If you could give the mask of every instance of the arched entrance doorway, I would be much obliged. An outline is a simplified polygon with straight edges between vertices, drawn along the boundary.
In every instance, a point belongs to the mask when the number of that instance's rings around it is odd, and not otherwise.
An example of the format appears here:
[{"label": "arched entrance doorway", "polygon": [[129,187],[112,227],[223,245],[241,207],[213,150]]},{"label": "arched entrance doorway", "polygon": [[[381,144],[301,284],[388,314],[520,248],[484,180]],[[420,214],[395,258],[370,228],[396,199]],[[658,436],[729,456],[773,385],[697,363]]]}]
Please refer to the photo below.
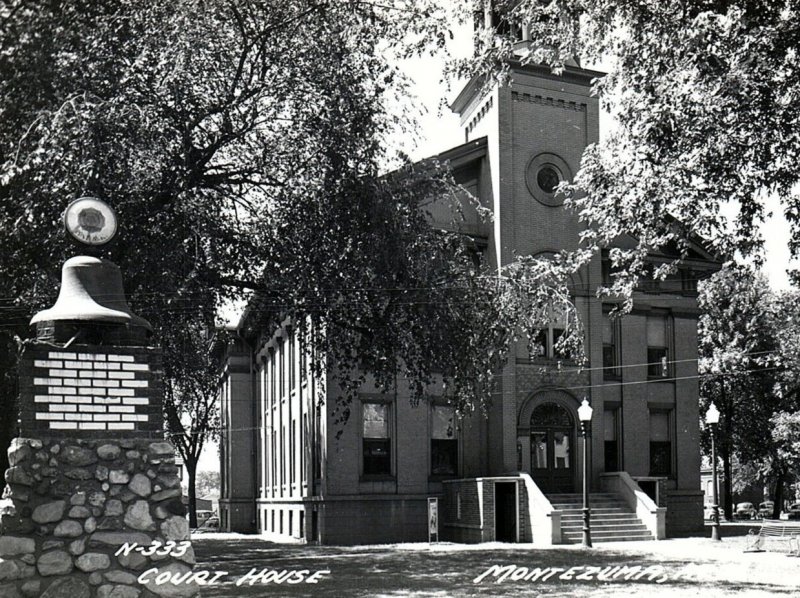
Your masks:
[{"label": "arched entrance doorway", "polygon": [[531,476],[544,493],[568,493],[574,490],[575,457],[574,444],[574,419],[565,407],[554,402],[545,402],[534,408],[530,421],[530,452]]}]

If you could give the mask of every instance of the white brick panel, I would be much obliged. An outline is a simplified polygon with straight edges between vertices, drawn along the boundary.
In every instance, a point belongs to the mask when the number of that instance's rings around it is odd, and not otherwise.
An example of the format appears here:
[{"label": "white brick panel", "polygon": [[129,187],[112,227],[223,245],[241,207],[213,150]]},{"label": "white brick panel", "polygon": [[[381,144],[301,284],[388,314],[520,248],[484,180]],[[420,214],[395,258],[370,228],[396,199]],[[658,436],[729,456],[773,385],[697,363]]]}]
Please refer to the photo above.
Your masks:
[{"label": "white brick panel", "polygon": [[64,367],[64,362],[57,360],[34,360],[34,366],[44,368],[60,368]]},{"label": "white brick panel", "polygon": [[107,357],[108,361],[129,362],[134,362],[135,360],[133,356],[127,355],[123,355],[109,354]]},{"label": "white brick panel", "polygon": [[[50,429],[55,429],[74,430],[78,428],[78,424],[75,422],[49,422]],[[88,425],[87,423],[83,425]]]},{"label": "white brick panel", "polygon": [[113,371],[108,373],[108,379],[135,379],[135,374],[132,372],[127,372],[121,371],[117,372]]},{"label": "white brick panel", "polygon": [[148,385],[147,381],[141,380],[123,380],[121,383],[123,387],[140,388],[146,388]]},{"label": "white brick panel", "polygon": [[92,401],[92,397],[88,396],[73,396],[69,397],[65,397],[65,402],[80,404],[90,404]]},{"label": "white brick panel", "polygon": [[136,425],[132,423],[108,423],[108,430],[134,430]]},{"label": "white brick panel", "polygon": [[95,421],[120,421],[120,414],[97,414],[93,416]]},{"label": "white brick panel", "polygon": [[74,378],[78,375],[76,369],[49,369],[48,375],[52,377],[57,377]]},{"label": "white brick panel", "polygon": [[87,369],[92,370],[92,363],[79,361],[66,361],[63,366],[67,368],[78,369]]},{"label": "white brick panel", "polygon": [[93,414],[89,413],[77,413],[75,414],[65,414],[64,419],[67,421],[93,421]]},{"label": "white brick panel", "polygon": [[35,413],[35,419],[40,420],[63,420],[63,414],[59,413]]},{"label": "white brick panel", "polygon": [[93,422],[91,423],[87,422],[85,423],[79,423],[78,428],[82,430],[106,430],[106,424],[102,423]]},{"label": "white brick panel", "polygon": [[148,415],[134,414],[128,415],[124,414],[120,417],[122,417],[122,421],[148,421]]},{"label": "white brick panel", "polygon": [[136,378],[137,373],[149,374],[150,364],[137,362],[138,357],[133,355],[80,353],[53,351],[48,353],[48,359],[38,359],[34,361],[34,385],[47,387],[46,394],[34,394],[34,403],[42,405],[36,409],[48,410],[34,413],[35,419],[47,422],[51,430],[136,430],[136,422],[149,422],[149,415],[136,413],[137,406],[150,405],[150,398],[135,395],[149,387],[149,381]]},{"label": "white brick panel", "polygon": [[37,395],[33,398],[35,403],[59,403],[63,402],[62,397],[57,395]]}]

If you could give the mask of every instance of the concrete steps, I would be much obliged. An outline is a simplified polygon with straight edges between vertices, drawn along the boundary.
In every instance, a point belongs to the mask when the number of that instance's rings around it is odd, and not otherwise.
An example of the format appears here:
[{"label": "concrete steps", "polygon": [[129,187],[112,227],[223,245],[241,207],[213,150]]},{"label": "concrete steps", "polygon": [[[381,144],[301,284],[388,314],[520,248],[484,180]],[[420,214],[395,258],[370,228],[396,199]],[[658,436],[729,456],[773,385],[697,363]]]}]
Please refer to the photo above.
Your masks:
[{"label": "concrete steps", "polygon": [[[609,493],[592,493],[589,498],[591,538],[593,542],[631,541],[654,540],[653,535],[631,510],[625,502],[617,496]],[[561,512],[561,524],[562,542],[567,543],[580,543],[582,539],[583,517],[583,494],[552,494],[547,496],[555,509]]]}]

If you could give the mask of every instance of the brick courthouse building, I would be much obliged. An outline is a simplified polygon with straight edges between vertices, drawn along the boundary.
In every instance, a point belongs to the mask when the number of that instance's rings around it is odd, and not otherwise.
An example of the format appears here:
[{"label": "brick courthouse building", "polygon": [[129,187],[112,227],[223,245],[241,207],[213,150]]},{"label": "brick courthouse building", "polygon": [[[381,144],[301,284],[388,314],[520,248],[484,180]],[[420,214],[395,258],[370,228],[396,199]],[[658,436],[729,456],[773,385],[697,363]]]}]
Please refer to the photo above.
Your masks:
[{"label": "brick courthouse building", "polygon": [[[648,282],[636,293],[634,311],[619,321],[607,318],[611,306],[594,297],[596,287],[609,272],[602,254],[574,278],[575,301],[585,326],[589,368],[581,372],[556,369],[552,345],[560,330],[557,320],[542,336],[543,354],[531,357],[522,344],[498,378],[496,397],[487,418],[476,415],[455,423],[452,411],[441,397],[412,408],[401,387],[396,397],[365,388],[339,438],[332,403],[316,408],[316,385],[327,382],[310,378],[290,328],[251,331],[246,312],[241,319],[238,339],[227,348],[221,388],[222,421],[220,518],[223,529],[266,534],[269,538],[328,543],[372,543],[427,539],[426,498],[440,496],[440,530],[442,539],[470,541],[504,540],[548,544],[577,540],[580,528],[575,512],[583,467],[577,408],[584,397],[594,407],[590,442],[594,540],[662,537],[702,529],[696,329],[696,280],[716,267],[709,253],[696,246],[678,274],[662,283]],[[485,246],[485,257],[494,267],[509,264],[518,255],[544,255],[577,246],[579,227],[576,217],[563,208],[553,186],[576,173],[584,147],[599,140],[598,100],[590,94],[590,80],[598,74],[571,65],[559,77],[537,66],[513,67],[513,85],[482,93],[476,81],[467,85],[452,105],[464,128],[466,142],[438,157],[450,164],[457,180],[494,213],[493,223],[483,222],[467,207],[461,229]],[[431,217],[448,223],[444,211]]]}]

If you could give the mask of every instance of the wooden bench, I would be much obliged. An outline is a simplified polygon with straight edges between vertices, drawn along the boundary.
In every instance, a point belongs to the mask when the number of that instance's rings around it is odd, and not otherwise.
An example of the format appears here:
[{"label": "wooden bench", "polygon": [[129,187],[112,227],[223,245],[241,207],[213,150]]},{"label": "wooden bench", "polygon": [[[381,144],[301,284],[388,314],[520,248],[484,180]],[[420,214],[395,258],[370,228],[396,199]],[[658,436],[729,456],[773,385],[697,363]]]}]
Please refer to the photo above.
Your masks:
[{"label": "wooden bench", "polygon": [[789,556],[800,557],[800,520],[782,520],[764,519],[757,535],[754,529],[751,529],[747,539],[747,545],[744,552],[763,552],[768,539],[772,545],[772,541],[780,541],[786,543],[786,550]]}]

